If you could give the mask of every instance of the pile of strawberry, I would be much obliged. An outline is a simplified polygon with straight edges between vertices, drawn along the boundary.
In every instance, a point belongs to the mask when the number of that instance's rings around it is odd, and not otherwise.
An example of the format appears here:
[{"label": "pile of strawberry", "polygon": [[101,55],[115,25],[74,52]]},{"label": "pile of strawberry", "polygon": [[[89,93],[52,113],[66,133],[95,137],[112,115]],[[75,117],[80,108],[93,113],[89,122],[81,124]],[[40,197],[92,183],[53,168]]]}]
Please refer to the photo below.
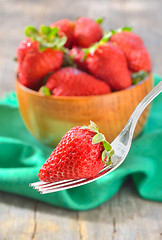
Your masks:
[{"label": "pile of strawberry", "polygon": [[140,37],[131,31],[131,28],[125,27],[104,33],[100,25],[103,19],[92,20],[86,17],[80,17],[74,22],[67,19],[60,20],[48,26],[41,26],[39,31],[32,26],[28,26],[25,30],[27,37],[18,47],[17,51],[18,71],[18,78],[20,83],[29,88],[40,92],[46,95],[65,96],[82,96],[106,94],[111,92],[125,89],[142,79],[151,71],[151,62],[150,57]]}]

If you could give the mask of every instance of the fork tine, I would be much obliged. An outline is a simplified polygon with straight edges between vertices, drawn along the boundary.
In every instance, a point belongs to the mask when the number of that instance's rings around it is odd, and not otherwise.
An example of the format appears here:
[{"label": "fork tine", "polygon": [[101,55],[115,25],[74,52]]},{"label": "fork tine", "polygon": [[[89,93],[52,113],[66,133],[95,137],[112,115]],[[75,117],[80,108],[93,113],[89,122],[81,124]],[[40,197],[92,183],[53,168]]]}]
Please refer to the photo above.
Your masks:
[{"label": "fork tine", "polygon": [[59,191],[68,189],[83,185],[87,183],[88,181],[88,183],[95,180],[95,179],[92,178],[90,181],[90,178],[87,182],[87,179],[80,179],[80,181],[78,180],[74,181],[73,183],[68,185],[69,184],[64,185],[61,187],[50,188],[49,190],[45,190],[43,189],[39,192],[42,194],[51,193]]},{"label": "fork tine", "polygon": [[41,186],[37,188],[39,191],[45,191],[53,189],[60,188],[64,186],[70,185],[76,183],[78,183],[84,180],[85,179],[76,179],[78,180],[73,180],[69,182],[69,181],[65,183],[60,183],[62,184],[56,185],[54,184],[53,186],[49,186],[45,185],[47,186],[42,186],[41,188]]},{"label": "fork tine", "polygon": [[36,186],[43,185],[47,184],[47,182],[40,181],[33,183],[29,184],[30,187],[35,187]]},{"label": "fork tine", "polygon": [[34,183],[29,184],[29,186],[35,188],[33,189],[37,189],[41,184],[41,186],[51,184],[55,184],[53,183],[57,184],[69,181],[72,181],[70,180],[61,180],[63,181],[53,182],[52,183],[50,182],[39,181]]},{"label": "fork tine", "polygon": [[62,180],[64,181],[52,182],[46,182],[45,184],[41,184],[40,186],[40,184],[36,186],[34,186],[34,189],[44,188],[49,187],[53,185],[65,184],[63,183],[65,182],[69,182],[73,180]]}]

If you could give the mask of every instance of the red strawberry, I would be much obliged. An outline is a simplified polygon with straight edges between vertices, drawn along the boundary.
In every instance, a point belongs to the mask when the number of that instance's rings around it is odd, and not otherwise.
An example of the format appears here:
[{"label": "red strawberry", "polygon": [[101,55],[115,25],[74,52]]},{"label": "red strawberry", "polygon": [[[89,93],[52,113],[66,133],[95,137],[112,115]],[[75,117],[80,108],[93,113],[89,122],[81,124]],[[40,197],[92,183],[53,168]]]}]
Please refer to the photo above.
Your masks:
[{"label": "red strawberry", "polygon": [[[32,36],[24,40],[19,46],[17,50],[18,65],[18,77],[20,82],[27,87],[33,89],[37,89],[40,87],[42,78],[50,72],[56,70],[60,68],[62,64],[64,55],[62,51],[57,48],[58,41],[60,41],[62,47],[65,42],[65,38],[63,42],[57,34],[58,29],[51,29],[50,27],[46,27],[42,26],[40,34],[35,28],[31,27],[26,28],[27,36]],[[50,35],[50,41],[48,38]],[[51,33],[52,35],[53,38],[51,38]],[[34,39],[31,37],[34,36]]]},{"label": "red strawberry", "polygon": [[86,48],[93,44],[94,43],[99,41],[102,37],[102,30],[99,24],[90,18],[85,17],[81,17],[77,19],[75,23],[74,34],[74,45],[81,47]]},{"label": "red strawberry", "polygon": [[20,44],[17,49],[17,60],[20,65],[22,63],[25,56],[28,51],[32,49],[33,50],[37,52],[37,51],[39,47],[38,42],[34,41],[30,38],[27,38],[23,40]]},{"label": "red strawberry", "polygon": [[23,85],[27,87],[32,89],[36,89],[40,87],[42,78],[48,74],[50,72],[58,69],[61,67],[63,60],[63,52],[59,50],[54,50],[49,48],[41,52],[39,50],[31,49],[27,52],[24,58],[22,63],[19,66],[19,75],[18,73],[19,80]]},{"label": "red strawberry", "polygon": [[96,77],[103,80],[110,85],[110,87],[114,90],[121,90],[127,88],[132,84],[130,76],[128,69],[126,60],[123,53],[122,52],[119,47],[114,45],[111,43],[107,42],[102,44],[99,43],[93,53],[89,53],[86,60],[87,64],[87,67],[90,73]]},{"label": "red strawberry", "polygon": [[77,65],[78,68],[84,71],[87,71],[87,64],[85,59],[84,61],[84,56],[85,54],[82,50],[81,48],[77,47],[73,47],[70,51],[70,55],[73,60]]},{"label": "red strawberry", "polygon": [[74,22],[67,19],[63,19],[61,20],[60,20],[51,24],[50,26],[51,28],[56,27],[60,30],[59,33],[59,34],[61,37],[63,32],[66,35],[67,39],[67,40],[64,46],[68,48],[70,48],[72,46],[73,40],[74,26]]},{"label": "red strawberry", "polygon": [[107,142],[105,140],[104,136],[98,132],[97,126],[91,121],[90,127],[81,128],[80,126],[72,128],[67,132],[51,155],[44,164],[41,168],[38,175],[40,180],[47,182],[53,182],[63,180],[73,179],[88,178],[96,176],[100,170],[104,167],[105,163],[110,166],[111,162],[111,156],[113,155],[113,151],[111,145]]},{"label": "red strawberry", "polygon": [[148,72],[151,70],[151,62],[150,57],[145,47],[141,38],[137,35],[135,33],[124,31],[125,32],[117,33],[111,37],[110,41],[114,43],[118,46],[120,47],[120,48],[123,52],[126,58],[128,65],[128,66],[133,72],[137,72],[141,70],[144,70]]},{"label": "red strawberry", "polygon": [[[70,67],[66,67],[57,71],[51,75],[49,77],[47,81],[46,86],[54,96],[82,96],[97,95],[106,94],[111,92],[110,87],[105,83],[104,82],[97,79],[90,75],[75,68]],[[41,87],[40,92],[43,92]]]}]

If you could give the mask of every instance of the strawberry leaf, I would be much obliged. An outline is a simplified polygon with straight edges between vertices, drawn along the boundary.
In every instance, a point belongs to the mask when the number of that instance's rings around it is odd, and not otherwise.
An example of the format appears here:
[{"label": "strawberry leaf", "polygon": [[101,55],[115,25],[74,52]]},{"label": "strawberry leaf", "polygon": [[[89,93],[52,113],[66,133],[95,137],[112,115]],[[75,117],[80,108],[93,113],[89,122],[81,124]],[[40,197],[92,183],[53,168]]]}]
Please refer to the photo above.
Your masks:
[{"label": "strawberry leaf", "polygon": [[91,130],[88,126],[83,126],[79,129],[86,129]]},{"label": "strawberry leaf", "polygon": [[105,157],[107,160],[107,151],[105,149],[102,153],[101,159],[103,160],[101,161],[105,163]]},{"label": "strawberry leaf", "polygon": [[110,151],[112,148],[110,144],[111,143],[108,143],[105,139],[103,142],[104,149],[107,151]]},{"label": "strawberry leaf", "polygon": [[90,120],[90,125],[88,126],[92,126],[98,133],[98,127],[94,122]]},{"label": "strawberry leaf", "polygon": [[99,133],[98,130],[98,128],[96,124],[92,121],[90,121],[90,125],[88,126],[84,126],[80,128],[83,129],[88,129],[93,131],[97,133]]},{"label": "strawberry leaf", "polygon": [[[98,133],[98,128],[96,124],[95,126],[93,122],[91,122],[89,126],[88,126],[90,130],[94,131],[94,132]],[[92,123],[93,123],[93,124],[92,125]]]},{"label": "strawberry leaf", "polygon": [[132,31],[132,27],[128,27],[124,26],[124,27],[116,29],[117,30],[111,30],[107,33],[105,33],[102,39],[98,42],[94,44],[93,44],[88,48],[86,48],[82,49],[85,54],[84,55],[83,61],[85,61],[88,55],[88,54],[93,55],[94,53],[98,47],[99,46],[103,44],[108,42],[109,40],[114,34],[119,33],[125,31],[130,31],[128,32]]},{"label": "strawberry leaf", "polygon": [[[114,30],[109,31],[108,33],[104,34],[103,38],[99,41],[100,44],[103,44],[109,41],[108,41],[112,36],[114,31],[115,32]],[[115,34],[115,33],[114,34]]]},{"label": "strawberry leaf", "polygon": [[102,153],[101,160],[102,158],[102,162],[106,164],[106,166],[110,166],[112,164],[111,159],[111,154],[109,154],[109,151],[108,153],[105,149]]},{"label": "strawberry leaf", "polygon": [[122,30],[120,31],[122,32],[126,31],[127,32],[131,32],[133,28],[134,27],[130,27],[124,26],[126,27],[119,28],[118,31]]},{"label": "strawberry leaf", "polygon": [[88,54],[93,55],[95,51],[99,45],[99,43],[96,43],[92,45],[88,48],[83,48],[82,50],[84,53],[83,61],[85,61],[88,55]]},{"label": "strawberry leaf", "polygon": [[51,94],[51,93],[48,87],[44,86],[42,86],[39,91],[41,93],[46,96],[50,96]]},{"label": "strawberry leaf", "polygon": [[92,144],[96,144],[101,142],[105,140],[105,138],[103,134],[101,133],[99,133],[95,135],[92,139]]},{"label": "strawberry leaf", "polygon": [[48,35],[50,33],[51,29],[49,26],[47,26],[41,25],[40,28],[40,33],[43,34]]},{"label": "strawberry leaf", "polygon": [[115,153],[114,152],[111,145],[105,140],[105,136],[101,133],[99,133],[97,125],[92,121],[90,121],[90,125],[88,126],[84,126],[80,128],[82,129],[86,129],[94,131],[96,134],[92,139],[92,144],[94,144],[101,143],[102,141],[104,149],[101,156],[102,162],[106,164],[108,166],[112,164],[111,160],[111,156]]},{"label": "strawberry leaf", "polygon": [[32,26],[27,26],[25,29],[25,35],[29,37],[39,35],[39,34],[36,28]]},{"label": "strawberry leaf", "polygon": [[106,32],[105,34],[101,40],[98,42],[101,44],[108,42],[109,40],[114,34],[119,33],[124,31],[128,31],[128,32],[132,31],[132,27],[128,27],[124,26],[124,27],[116,29],[117,30],[112,30],[114,29],[110,30],[107,34]]},{"label": "strawberry leaf", "polygon": [[135,85],[141,81],[147,76],[148,76],[148,73],[146,71],[142,70],[141,71],[131,74],[132,84]]},{"label": "strawberry leaf", "polygon": [[59,49],[63,51],[64,53],[64,47],[63,47],[67,40],[67,38],[65,34],[60,37],[58,33],[59,31],[59,29],[57,28],[51,28],[48,26],[41,25],[39,31],[35,28],[32,26],[27,26],[25,30],[25,34],[29,37],[31,37],[33,40],[38,42],[39,44],[40,51],[44,51],[46,48]]},{"label": "strawberry leaf", "polygon": [[83,48],[82,50],[84,53],[83,61],[85,61],[90,51],[89,52],[89,48]]},{"label": "strawberry leaf", "polygon": [[104,18],[97,18],[95,21],[100,25],[101,25],[104,20]]}]

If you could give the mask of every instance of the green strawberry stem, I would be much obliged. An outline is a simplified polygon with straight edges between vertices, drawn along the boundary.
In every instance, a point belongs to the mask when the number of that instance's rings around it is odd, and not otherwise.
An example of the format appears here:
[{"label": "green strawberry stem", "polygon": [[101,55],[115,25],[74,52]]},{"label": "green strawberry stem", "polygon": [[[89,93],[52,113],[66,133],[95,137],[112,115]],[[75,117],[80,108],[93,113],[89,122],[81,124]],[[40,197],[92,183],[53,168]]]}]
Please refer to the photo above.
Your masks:
[{"label": "green strawberry stem", "polygon": [[48,87],[44,86],[42,86],[39,91],[41,93],[46,96],[50,96],[51,94],[51,93]]},{"label": "green strawberry stem", "polygon": [[126,27],[119,28],[115,30],[111,30],[107,33],[105,33],[102,39],[98,42],[94,44],[93,44],[88,48],[84,48],[83,50],[85,54],[84,53],[84,57],[83,60],[85,61],[87,57],[88,54],[91,53],[89,54],[94,54],[95,51],[98,47],[99,46],[109,41],[109,40],[114,34],[119,33],[124,31],[128,31],[128,32],[132,31],[132,27],[128,27],[124,26]]},{"label": "green strawberry stem", "polygon": [[135,85],[141,81],[147,76],[148,76],[148,73],[146,71],[142,70],[141,71],[131,74],[132,84]]},{"label": "green strawberry stem", "polygon": [[108,166],[110,166],[112,164],[111,157],[114,153],[114,152],[111,145],[110,144],[110,143],[105,140],[105,136],[101,133],[100,134],[97,126],[93,121],[90,121],[90,125],[88,126],[84,126],[80,128],[83,129],[88,129],[93,131],[97,134],[92,138],[92,144],[96,144],[101,142],[103,143],[104,151],[102,153],[102,157],[101,155],[102,162],[106,164]]},{"label": "green strawberry stem", "polygon": [[111,30],[107,33],[105,33],[103,37],[99,42],[101,44],[108,42],[109,40],[114,34],[126,31],[128,32],[132,31],[132,27],[128,27],[124,26],[124,27],[116,29],[117,30]]},{"label": "green strawberry stem", "polygon": [[50,28],[49,26],[45,26],[41,25],[39,31],[34,27],[32,26],[27,26],[25,29],[25,33],[27,37],[31,37],[33,40],[38,42],[39,44],[40,51],[44,51],[47,48],[58,49],[63,51],[64,52],[65,50],[64,45],[66,42],[67,38],[64,34],[61,38],[58,33],[59,31],[59,29],[57,28]]}]

